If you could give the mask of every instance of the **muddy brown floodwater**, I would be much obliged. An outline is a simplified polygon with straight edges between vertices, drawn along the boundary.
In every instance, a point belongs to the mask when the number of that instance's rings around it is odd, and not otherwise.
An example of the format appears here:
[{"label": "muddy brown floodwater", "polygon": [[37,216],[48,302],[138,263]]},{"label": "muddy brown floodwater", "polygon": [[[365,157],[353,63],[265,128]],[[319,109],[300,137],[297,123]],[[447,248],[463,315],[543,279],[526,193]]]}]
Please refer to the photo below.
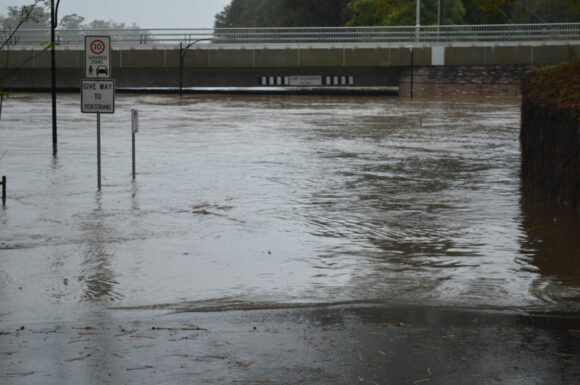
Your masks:
[{"label": "muddy brown floodwater", "polygon": [[[81,114],[78,95],[59,96],[59,158],[51,158],[50,100],[48,95],[14,95],[4,103],[0,132],[0,174],[8,176],[8,203],[0,212],[0,313],[4,320],[60,320],[95,308],[150,309],[237,309],[308,304],[385,302],[395,306],[403,304],[501,309],[577,311],[580,307],[580,226],[578,218],[528,200],[520,185],[519,104],[515,103],[407,102],[394,98],[287,96],[189,96],[185,98],[146,95],[118,96],[116,115],[102,115],[103,190],[96,192],[96,116]],[[140,132],[137,136],[137,181],[131,181],[130,109],[140,110]]]}]

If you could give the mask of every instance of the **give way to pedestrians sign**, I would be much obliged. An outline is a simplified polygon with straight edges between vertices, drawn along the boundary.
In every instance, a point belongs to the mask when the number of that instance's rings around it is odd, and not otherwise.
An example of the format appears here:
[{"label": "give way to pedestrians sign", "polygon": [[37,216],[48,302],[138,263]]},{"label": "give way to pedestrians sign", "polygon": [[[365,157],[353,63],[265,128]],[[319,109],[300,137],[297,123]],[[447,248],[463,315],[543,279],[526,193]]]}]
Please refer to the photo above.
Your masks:
[{"label": "give way to pedestrians sign", "polygon": [[115,112],[115,81],[111,79],[103,79],[99,80],[93,79],[85,79],[81,81],[81,113],[107,113],[111,114]]}]

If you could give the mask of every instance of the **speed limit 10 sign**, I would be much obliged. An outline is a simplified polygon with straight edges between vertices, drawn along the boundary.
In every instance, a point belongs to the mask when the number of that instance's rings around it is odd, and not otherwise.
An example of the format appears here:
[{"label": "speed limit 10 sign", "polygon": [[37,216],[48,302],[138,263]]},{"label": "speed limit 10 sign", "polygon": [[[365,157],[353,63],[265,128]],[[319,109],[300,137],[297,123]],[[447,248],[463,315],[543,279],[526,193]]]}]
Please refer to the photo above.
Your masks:
[{"label": "speed limit 10 sign", "polygon": [[111,51],[110,36],[85,36],[85,78],[111,78]]}]

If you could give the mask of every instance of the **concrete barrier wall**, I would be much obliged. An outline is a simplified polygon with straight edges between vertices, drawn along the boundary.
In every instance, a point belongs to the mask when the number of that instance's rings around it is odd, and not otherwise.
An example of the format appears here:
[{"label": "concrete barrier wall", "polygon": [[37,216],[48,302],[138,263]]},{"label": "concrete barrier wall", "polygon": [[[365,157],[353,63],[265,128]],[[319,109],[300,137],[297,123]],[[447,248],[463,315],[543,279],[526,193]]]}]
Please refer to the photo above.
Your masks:
[{"label": "concrete barrier wall", "polygon": [[[299,48],[211,49],[205,48],[190,49],[186,52],[184,63],[185,67],[218,68],[291,67],[395,67],[411,65],[411,52],[409,48],[395,47],[386,48],[350,47],[340,48]],[[559,45],[548,45],[480,46],[473,47],[463,46],[444,46],[444,65],[515,65],[554,64],[580,56],[580,44],[563,44]],[[130,49],[113,51],[113,68],[174,68],[179,66],[179,50],[143,50]],[[22,65],[23,68],[46,68],[50,66],[50,56],[48,51],[17,50],[9,53],[8,67],[13,68]],[[57,50],[57,66],[61,68],[82,68],[84,64],[84,50]],[[414,61],[416,66],[428,66],[433,64],[433,50],[429,47],[414,48]],[[7,52],[0,52],[0,58],[6,63]]]},{"label": "concrete barrier wall", "polygon": [[[355,86],[390,86],[400,84],[396,78],[403,68],[411,66],[411,49],[403,47],[376,47],[282,48],[222,49],[196,47],[187,51],[184,58],[184,86],[230,87],[237,86],[259,86],[258,78],[262,76],[318,75],[323,76],[355,76]],[[414,65],[418,67],[432,66],[442,54],[445,66],[481,66],[551,64],[567,60],[571,57],[580,55],[580,45],[564,45],[476,47],[449,46],[433,50],[429,47],[414,48]],[[114,50],[112,60],[112,76],[120,85],[128,87],[175,87],[179,78],[179,50],[141,50]],[[50,66],[50,52],[23,51],[0,52],[0,60],[7,64],[8,69],[3,72],[11,74],[7,87],[24,88],[43,88],[47,86]],[[58,87],[75,88],[83,75],[84,50],[57,50]]]},{"label": "concrete barrier wall", "polygon": [[[185,68],[183,72],[183,87],[254,87],[261,86],[260,81],[262,77],[307,76],[354,77],[356,87],[398,87],[401,68],[396,67],[382,68],[313,68],[307,67],[291,68],[277,67],[275,68],[229,68],[225,69],[207,68]],[[114,68],[113,77],[118,88],[166,87],[179,88],[179,72],[178,68]],[[41,90],[50,88],[50,69],[22,69],[12,73],[7,89]],[[57,87],[61,89],[78,89],[83,75],[83,69],[57,69]]]}]

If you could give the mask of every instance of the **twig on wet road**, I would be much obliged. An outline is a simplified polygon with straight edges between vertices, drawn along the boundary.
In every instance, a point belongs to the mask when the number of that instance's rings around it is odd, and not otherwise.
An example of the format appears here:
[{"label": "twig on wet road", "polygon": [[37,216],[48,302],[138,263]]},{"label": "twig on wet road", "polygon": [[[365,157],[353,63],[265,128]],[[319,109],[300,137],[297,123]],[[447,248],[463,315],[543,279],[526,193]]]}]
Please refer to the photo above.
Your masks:
[{"label": "twig on wet road", "polygon": [[155,368],[151,365],[144,365],[146,366],[131,368],[127,368],[126,371],[134,371],[141,370],[151,369]]}]

